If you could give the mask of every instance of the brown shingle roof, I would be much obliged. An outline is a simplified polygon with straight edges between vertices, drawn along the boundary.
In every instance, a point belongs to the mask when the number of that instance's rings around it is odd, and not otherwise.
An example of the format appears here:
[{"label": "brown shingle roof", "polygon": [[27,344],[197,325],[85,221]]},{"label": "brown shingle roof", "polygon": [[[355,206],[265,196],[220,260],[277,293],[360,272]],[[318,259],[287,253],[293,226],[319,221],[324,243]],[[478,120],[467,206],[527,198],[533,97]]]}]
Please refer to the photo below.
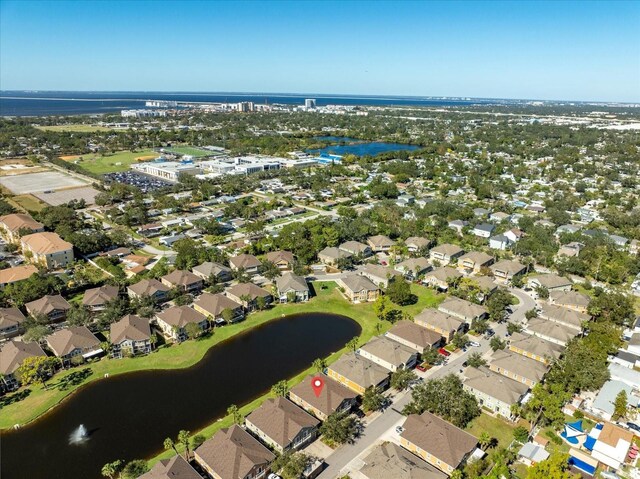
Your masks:
[{"label": "brown shingle roof", "polygon": [[447,475],[442,472],[410,452],[395,444],[390,442],[386,442],[375,447],[363,460],[365,465],[360,469],[360,473],[367,479],[447,479]]},{"label": "brown shingle roof", "polygon": [[0,373],[5,375],[14,373],[26,358],[36,356],[47,356],[37,342],[25,342],[16,340],[12,340],[4,344],[0,350]]},{"label": "brown shingle roof", "polygon": [[18,308],[13,307],[9,308],[0,308],[0,329],[3,329],[11,327],[21,323],[25,320],[25,317],[21,311]]},{"label": "brown shingle roof", "polygon": [[199,323],[205,320],[205,316],[187,305],[181,306],[174,306],[158,314],[156,318],[160,319],[171,326],[175,326],[181,328],[190,323]]},{"label": "brown shingle roof", "polygon": [[241,307],[241,305],[220,293],[215,294],[204,292],[194,304],[208,312],[211,316],[215,317],[221,314],[223,310],[228,309],[234,310]]},{"label": "brown shingle roof", "polygon": [[238,283],[227,290],[229,294],[239,298],[244,295],[248,295],[252,300],[258,297],[269,297],[270,293],[252,283]]},{"label": "brown shingle roof", "polygon": [[441,335],[431,330],[427,329],[407,320],[403,320],[398,322],[389,330],[387,334],[394,335],[400,338],[415,344],[425,349],[441,341],[442,339]]},{"label": "brown shingle roof", "polygon": [[150,471],[138,477],[138,479],[201,479],[201,477],[193,467],[184,459],[180,455],[176,455],[168,459],[158,461]]},{"label": "brown shingle roof", "polygon": [[465,386],[485,394],[507,404],[511,405],[519,402],[529,389],[527,385],[509,378],[484,367],[477,368],[469,367],[464,372],[465,377],[464,384]]},{"label": "brown shingle roof", "polygon": [[359,356],[352,352],[342,355],[338,360],[329,366],[329,369],[346,378],[361,387],[366,389],[367,387],[376,386],[385,380],[389,375],[389,371],[373,362]]},{"label": "brown shingle roof", "polygon": [[83,297],[82,304],[86,306],[95,306],[102,305],[118,297],[119,290],[117,286],[107,285],[103,285],[103,286],[96,288],[86,290]]},{"label": "brown shingle roof", "polygon": [[0,284],[9,284],[15,282],[21,281],[27,279],[38,272],[38,269],[33,265],[29,264],[0,270]]},{"label": "brown shingle roof", "polygon": [[318,397],[311,386],[312,379],[317,375],[309,375],[300,383],[291,389],[290,393],[295,395],[327,416],[331,415],[342,403],[345,399],[355,399],[358,395],[342,384],[324,375],[320,374],[324,382],[324,386],[321,391]]},{"label": "brown shingle roof", "polygon": [[139,296],[149,295],[150,296],[158,291],[167,292],[171,289],[159,281],[155,279],[144,279],[130,286],[127,288]]},{"label": "brown shingle roof", "polygon": [[130,314],[125,316],[121,320],[110,325],[110,340],[112,344],[118,344],[126,340],[142,341],[150,338],[151,333],[148,319],[144,319]]},{"label": "brown shingle roof", "polygon": [[61,357],[70,353],[76,349],[86,350],[99,347],[100,343],[99,339],[85,326],[80,326],[59,330],[50,335],[46,339],[47,343],[56,356]]},{"label": "brown shingle roof", "polygon": [[38,314],[42,314],[47,315],[56,310],[68,311],[71,307],[69,303],[60,295],[47,295],[37,300],[27,303],[25,306],[28,312],[33,315]]},{"label": "brown shingle roof", "polygon": [[230,264],[236,268],[243,268],[245,269],[255,267],[260,267],[261,263],[255,256],[248,254],[240,254],[240,255],[233,257],[229,259]]},{"label": "brown shingle roof", "polygon": [[266,254],[266,259],[271,262],[276,263],[281,262],[285,262],[293,265],[294,260],[294,256],[292,252],[280,250],[271,252]]},{"label": "brown shingle roof", "polygon": [[453,467],[457,467],[467,455],[475,449],[477,444],[477,439],[468,433],[433,414],[425,412],[421,415],[412,414],[408,416],[404,424],[404,430],[401,434],[402,438],[416,445],[436,458]]},{"label": "brown shingle roof", "polygon": [[195,453],[197,462],[206,465],[222,479],[244,479],[254,467],[269,464],[276,456],[251,435],[239,426],[235,425],[229,428],[222,429],[196,449]]},{"label": "brown shingle roof", "polygon": [[174,271],[162,277],[162,279],[170,283],[175,286],[187,286],[196,283],[202,282],[202,279],[191,272],[184,270],[174,270]]}]

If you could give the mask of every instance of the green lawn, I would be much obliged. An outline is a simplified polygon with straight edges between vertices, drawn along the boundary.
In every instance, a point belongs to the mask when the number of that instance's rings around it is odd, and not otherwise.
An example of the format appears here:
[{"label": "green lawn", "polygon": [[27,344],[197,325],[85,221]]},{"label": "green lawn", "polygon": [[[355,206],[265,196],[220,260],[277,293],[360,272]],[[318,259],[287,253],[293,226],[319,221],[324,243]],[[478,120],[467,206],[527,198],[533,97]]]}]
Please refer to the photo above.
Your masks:
[{"label": "green lawn", "polygon": [[15,203],[19,207],[29,212],[38,212],[48,205],[46,204],[34,196],[30,194],[24,194],[11,197],[9,201]]},{"label": "green lawn", "polygon": [[210,156],[216,153],[210,151],[195,147],[185,146],[175,146],[168,148],[166,148],[163,150],[169,153],[173,153],[183,155],[189,155],[197,158],[201,157]]},{"label": "green lawn", "polygon": [[77,162],[78,165],[89,172],[96,174],[104,174],[128,170],[131,164],[136,163],[138,158],[146,160],[157,158],[159,154],[153,150],[148,149],[137,151],[122,151],[111,154],[93,154],[70,156],[65,156],[61,158],[66,161]]},{"label": "green lawn", "polygon": [[479,437],[483,432],[487,432],[490,436],[498,441],[498,447],[506,447],[513,441],[513,431],[516,426],[502,419],[491,416],[483,412],[480,416],[475,419],[467,426],[466,431],[475,436],[475,437]]},{"label": "green lawn", "polygon": [[82,124],[68,124],[66,125],[37,126],[37,128],[44,131],[55,131],[59,132],[63,131],[68,132],[101,132],[112,131],[112,129],[103,126]]},{"label": "green lawn", "polygon": [[[379,332],[376,327],[380,323],[380,333],[385,332],[391,325],[386,322],[379,322],[374,313],[372,304],[354,305],[346,301],[335,287],[335,283],[325,283],[327,289],[322,289],[322,283],[314,283],[317,295],[307,303],[278,305],[269,310],[251,314],[245,321],[216,329],[214,335],[198,341],[188,341],[181,344],[162,348],[148,356],[116,360],[107,358],[70,370],[59,373],[49,382],[47,391],[39,385],[30,386],[29,396],[20,401],[10,403],[12,395],[6,396],[0,404],[5,404],[0,415],[0,430],[10,428],[16,424],[25,424],[42,415],[72,393],[83,384],[102,378],[107,373],[111,376],[140,370],[159,369],[175,369],[188,367],[198,362],[210,348],[230,337],[284,315],[307,312],[327,312],[345,315],[357,321],[363,327],[360,339],[361,345]],[[419,303],[434,304],[443,297],[421,286],[415,286],[420,299]],[[74,384],[69,385],[70,376],[84,368],[88,368],[90,374],[87,379]],[[310,370],[306,370],[291,380],[292,384],[300,381]],[[335,361],[344,350],[329,356],[328,362]],[[408,311],[411,308],[415,309],[416,305],[401,309]],[[256,400],[250,404],[257,405]]]}]

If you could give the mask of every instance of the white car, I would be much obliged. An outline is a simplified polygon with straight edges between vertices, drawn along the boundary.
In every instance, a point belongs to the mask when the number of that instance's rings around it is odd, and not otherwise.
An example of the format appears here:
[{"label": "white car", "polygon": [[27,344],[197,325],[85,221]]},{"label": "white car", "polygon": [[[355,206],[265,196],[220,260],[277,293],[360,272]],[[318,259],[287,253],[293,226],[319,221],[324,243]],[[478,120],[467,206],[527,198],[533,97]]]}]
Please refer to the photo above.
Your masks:
[{"label": "white car", "polygon": [[268,477],[268,479],[280,479],[282,478],[278,475],[274,473],[270,473]]},{"label": "white car", "polygon": [[481,346],[480,343],[479,343],[475,341],[470,341],[469,344],[470,346],[475,347],[479,347]]}]

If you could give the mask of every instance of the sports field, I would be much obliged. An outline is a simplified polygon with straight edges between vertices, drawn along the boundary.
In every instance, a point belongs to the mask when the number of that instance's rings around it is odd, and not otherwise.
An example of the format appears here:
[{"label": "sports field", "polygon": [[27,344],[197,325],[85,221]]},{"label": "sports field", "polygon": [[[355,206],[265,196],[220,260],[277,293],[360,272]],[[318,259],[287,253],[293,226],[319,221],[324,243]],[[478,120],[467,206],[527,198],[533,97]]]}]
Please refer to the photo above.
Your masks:
[{"label": "sports field", "polygon": [[42,126],[35,127],[44,131],[55,131],[62,132],[60,131],[77,132],[102,132],[111,131],[112,129],[105,127],[96,125],[74,124],[70,124],[66,125],[62,125]]},{"label": "sports field", "polygon": [[168,153],[173,153],[181,155],[189,155],[198,158],[198,157],[211,156],[216,153],[210,151],[195,147],[185,146],[174,146],[176,147],[166,148],[163,150]]},{"label": "sports field", "polygon": [[111,154],[92,154],[60,157],[64,160],[75,163],[87,171],[96,174],[104,174],[123,171],[127,171],[132,163],[151,160],[157,158],[160,154],[150,149],[138,151],[122,151]]}]

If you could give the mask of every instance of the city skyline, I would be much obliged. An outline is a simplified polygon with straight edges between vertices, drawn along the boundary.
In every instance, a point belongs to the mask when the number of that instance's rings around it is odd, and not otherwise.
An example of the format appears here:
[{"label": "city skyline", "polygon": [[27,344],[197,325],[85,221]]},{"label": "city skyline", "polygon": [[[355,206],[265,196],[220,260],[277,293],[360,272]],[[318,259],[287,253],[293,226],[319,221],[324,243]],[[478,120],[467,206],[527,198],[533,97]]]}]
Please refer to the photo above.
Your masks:
[{"label": "city skyline", "polygon": [[458,97],[609,102],[640,102],[640,40],[636,26],[640,17],[640,4],[632,2],[404,3],[306,3],[272,2],[232,3],[168,2],[50,3],[1,1],[0,6],[0,89],[5,90],[82,91],[239,92],[374,96]]}]

